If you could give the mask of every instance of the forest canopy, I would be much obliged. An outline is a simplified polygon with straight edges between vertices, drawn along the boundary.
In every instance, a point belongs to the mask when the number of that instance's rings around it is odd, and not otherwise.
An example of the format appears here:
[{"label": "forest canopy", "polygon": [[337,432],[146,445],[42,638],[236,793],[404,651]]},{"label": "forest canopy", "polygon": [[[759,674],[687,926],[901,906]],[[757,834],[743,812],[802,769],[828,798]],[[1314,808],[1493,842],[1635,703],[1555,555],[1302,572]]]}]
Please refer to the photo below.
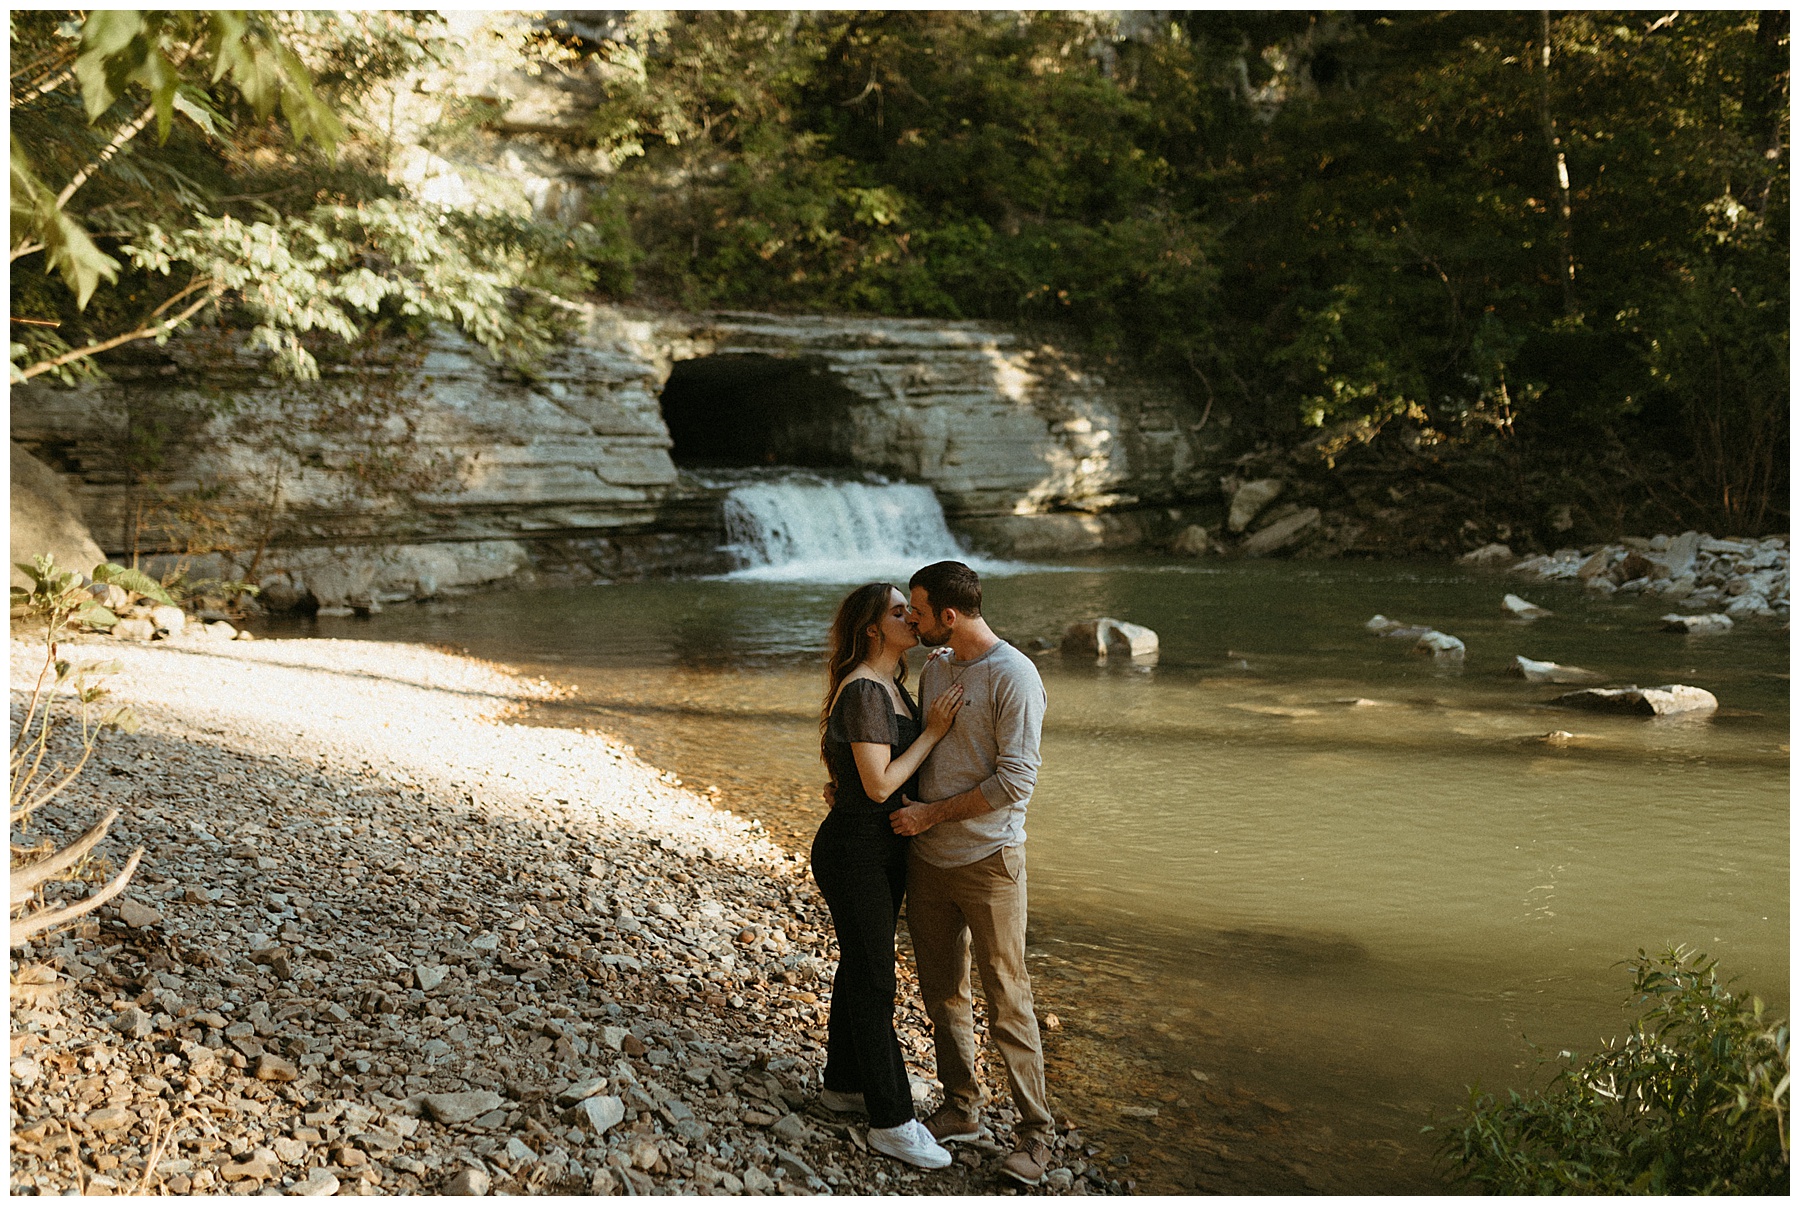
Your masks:
[{"label": "forest canopy", "polygon": [[607,51],[639,68],[595,116],[594,137],[629,154],[602,203],[627,219],[638,294],[688,306],[777,306],[1056,323],[1100,351],[1186,378],[1203,403],[1226,407],[1272,438],[1304,439],[1331,461],[1399,420],[1407,439],[1441,447],[1523,442],[1570,471],[1629,477],[1670,518],[1740,530],[1784,524],[1787,492],[1788,20],[1786,12],[1570,13],[909,13],[692,13],[646,20]]},{"label": "forest canopy", "polygon": [[[1041,326],[1099,357],[1186,383],[1202,413],[1230,423],[1243,451],[1302,448],[1323,467],[1405,456],[1454,468],[1459,490],[1520,505],[1549,479],[1578,479],[1596,525],[1685,523],[1725,531],[1778,530],[1788,521],[1788,13],[1682,12],[615,12],[600,25],[548,17],[514,50],[544,72],[583,69],[605,84],[573,153],[609,165],[574,224],[430,207],[391,183],[392,130],[363,112],[371,89],[441,55],[446,32],[431,14],[148,14],[135,26],[54,13],[13,13],[13,357],[15,380],[88,341],[149,329],[204,300],[305,372],[319,339],[448,320],[520,364],[554,341],[563,297],[589,297],[695,309],[734,307],[986,319]],[[499,118],[472,104],[469,123]]]}]

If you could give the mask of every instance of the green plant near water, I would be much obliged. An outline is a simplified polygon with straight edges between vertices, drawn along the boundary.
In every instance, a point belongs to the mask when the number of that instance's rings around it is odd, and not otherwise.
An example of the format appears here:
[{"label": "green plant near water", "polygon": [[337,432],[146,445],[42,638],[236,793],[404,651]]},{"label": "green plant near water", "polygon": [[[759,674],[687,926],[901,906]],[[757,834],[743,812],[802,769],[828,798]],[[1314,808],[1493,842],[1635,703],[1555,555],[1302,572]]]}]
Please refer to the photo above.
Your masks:
[{"label": "green plant near water", "polygon": [[1634,991],[1645,1007],[1624,1041],[1610,1042],[1579,1066],[1565,1051],[1565,1064],[1544,1091],[1509,1092],[1504,1102],[1476,1088],[1442,1146],[1458,1180],[1497,1194],[1786,1193],[1790,1180],[1786,1119],[1790,1070],[1788,1023],[1769,1019],[1759,998],[1734,995],[1719,980],[1715,961],[1680,946],[1654,958],[1641,951],[1633,961]]}]

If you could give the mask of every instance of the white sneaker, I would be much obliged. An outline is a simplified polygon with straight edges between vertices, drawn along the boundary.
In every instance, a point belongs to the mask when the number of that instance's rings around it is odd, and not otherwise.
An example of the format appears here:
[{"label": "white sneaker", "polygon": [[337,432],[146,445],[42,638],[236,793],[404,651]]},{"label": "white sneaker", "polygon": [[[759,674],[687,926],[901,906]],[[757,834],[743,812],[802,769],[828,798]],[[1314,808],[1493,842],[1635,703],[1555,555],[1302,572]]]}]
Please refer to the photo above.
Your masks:
[{"label": "white sneaker", "polygon": [[912,1119],[902,1125],[889,1128],[869,1128],[868,1142],[875,1150],[907,1163],[926,1169],[942,1169],[952,1162],[952,1155],[934,1140],[931,1135],[917,1119]]},{"label": "white sneaker", "polygon": [[820,1102],[827,1109],[837,1113],[867,1113],[864,1093],[841,1092],[824,1087],[820,1096]]}]

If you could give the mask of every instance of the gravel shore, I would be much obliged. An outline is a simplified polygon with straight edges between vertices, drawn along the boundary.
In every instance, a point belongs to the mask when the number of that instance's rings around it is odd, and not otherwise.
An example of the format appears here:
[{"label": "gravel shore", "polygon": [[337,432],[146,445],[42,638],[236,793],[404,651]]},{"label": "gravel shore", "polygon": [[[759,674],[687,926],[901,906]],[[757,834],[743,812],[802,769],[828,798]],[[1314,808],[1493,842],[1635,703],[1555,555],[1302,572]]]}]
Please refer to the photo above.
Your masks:
[{"label": "gravel shore", "polygon": [[[107,733],[77,784],[34,817],[24,839],[66,842],[113,806],[123,813],[99,852],[115,868],[140,844],[147,853],[128,894],[78,928],[13,951],[11,1190],[15,1193],[989,1193],[1010,1138],[1004,1109],[946,1172],[923,1173],[866,1151],[862,1116],[829,1114],[817,1103],[833,951],[829,918],[803,863],[709,797],[690,791],[604,734],[513,724],[509,718],[557,689],[465,657],[407,645],[332,641],[211,641],[200,635],[146,646],[96,637],[64,646],[64,657],[120,663],[107,685],[142,721],[137,734]],[[905,966],[901,1034],[916,1076],[930,1073],[929,1035]],[[1114,1187],[1074,1158],[1081,1138],[1058,1136],[1070,1163],[1037,1192],[1101,1192]],[[43,657],[41,646],[12,643],[13,722]],[[80,896],[89,888],[59,884],[52,896]]]}]

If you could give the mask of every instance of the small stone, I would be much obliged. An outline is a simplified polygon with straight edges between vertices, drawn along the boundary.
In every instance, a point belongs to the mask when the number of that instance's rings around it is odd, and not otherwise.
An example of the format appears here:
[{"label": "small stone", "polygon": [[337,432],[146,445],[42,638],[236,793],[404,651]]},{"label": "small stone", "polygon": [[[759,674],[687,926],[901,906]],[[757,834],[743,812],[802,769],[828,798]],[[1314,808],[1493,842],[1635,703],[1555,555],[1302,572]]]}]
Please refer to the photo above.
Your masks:
[{"label": "small stone", "polygon": [[258,1058],[254,1073],[256,1079],[283,1083],[295,1081],[299,1078],[299,1070],[287,1060],[271,1054],[265,1053]]},{"label": "small stone", "polygon": [[589,1097],[581,1101],[564,1116],[572,1122],[590,1131],[596,1136],[602,1135],[625,1118],[625,1105],[620,1097],[608,1095]]},{"label": "small stone", "polygon": [[456,1093],[427,1094],[423,1099],[423,1105],[436,1121],[446,1124],[456,1124],[472,1121],[484,1114],[497,1109],[505,1103],[498,1094],[488,1090],[474,1090]]},{"label": "small stone", "polygon": [[[1073,1188],[1074,1175],[1071,1170],[1059,1167],[1048,1171],[1046,1175],[1046,1185],[1052,1190],[1058,1192],[1065,1192]],[[1510,551],[1505,555],[1510,558]]]},{"label": "small stone", "polygon": [[186,617],[180,608],[172,605],[158,605],[151,609],[149,619],[155,628],[171,637],[179,636],[185,627]]},{"label": "small stone", "polygon": [[535,1162],[538,1158],[537,1153],[517,1137],[508,1139],[505,1149],[508,1159],[515,1165]]},{"label": "small stone", "polygon": [[606,1088],[609,1081],[604,1077],[591,1077],[575,1083],[557,1093],[557,1100],[564,1105],[571,1105],[593,1096]]},{"label": "small stone", "polygon": [[275,1170],[268,1159],[261,1155],[253,1153],[248,1159],[221,1167],[219,1175],[226,1181],[256,1180],[260,1181],[267,1180],[275,1175]]},{"label": "small stone", "polygon": [[309,1148],[306,1143],[297,1138],[285,1136],[279,1136],[272,1141],[271,1146],[277,1157],[284,1164],[295,1164],[303,1161]]},{"label": "small stone", "polygon": [[645,1043],[635,1035],[628,1032],[623,1037],[620,1048],[626,1055],[633,1056],[644,1055],[648,1049]]},{"label": "small stone", "polygon": [[602,1028],[602,1040],[607,1047],[615,1051],[622,1051],[623,1043],[629,1032],[625,1027],[609,1025]]},{"label": "small stone", "polygon": [[96,1110],[87,1115],[86,1121],[88,1126],[97,1131],[107,1131],[131,1126],[138,1121],[137,1116],[127,1108],[114,1106]]},{"label": "small stone", "polygon": [[129,1037],[139,1039],[148,1037],[155,1029],[153,1019],[142,1010],[134,1006],[126,1009],[110,1020],[109,1025]]},{"label": "small stone", "polygon": [[811,1132],[805,1122],[792,1112],[781,1118],[769,1127],[770,1133],[792,1144],[799,1144],[805,1142]]},{"label": "small stone", "polygon": [[1059,1016],[1054,1013],[1046,1013],[1041,1020],[1042,1029],[1053,1031],[1060,1030],[1062,1026]]},{"label": "small stone", "polygon": [[203,633],[206,638],[214,640],[232,640],[238,636],[238,630],[228,622],[220,620],[208,623],[204,626]]},{"label": "small stone", "polygon": [[489,1193],[491,1182],[489,1175],[484,1170],[472,1168],[462,1168],[449,1179],[444,1188],[444,1193],[451,1196],[485,1196]]},{"label": "small stone", "polygon": [[120,899],[118,906],[119,917],[127,926],[133,929],[145,928],[163,920],[163,915],[158,910],[127,896]]},{"label": "small stone", "polygon": [[127,640],[147,642],[153,639],[156,633],[156,626],[148,618],[135,617],[122,620],[111,629],[113,637]]},{"label": "small stone", "polygon": [[802,1157],[784,1148],[777,1148],[776,1153],[777,1163],[787,1170],[790,1176],[800,1180],[816,1177],[816,1172]]},{"label": "small stone", "polygon": [[775,1181],[760,1169],[754,1166],[746,1168],[741,1178],[744,1189],[749,1192],[765,1194],[772,1192],[775,1188]]},{"label": "small stone", "polygon": [[285,1193],[290,1196],[334,1196],[338,1191],[340,1184],[337,1177],[323,1168],[313,1170],[307,1178],[288,1188]]},{"label": "small stone", "polygon": [[443,966],[429,966],[421,965],[413,967],[413,975],[416,986],[422,991],[429,992],[443,984],[449,970]]}]

